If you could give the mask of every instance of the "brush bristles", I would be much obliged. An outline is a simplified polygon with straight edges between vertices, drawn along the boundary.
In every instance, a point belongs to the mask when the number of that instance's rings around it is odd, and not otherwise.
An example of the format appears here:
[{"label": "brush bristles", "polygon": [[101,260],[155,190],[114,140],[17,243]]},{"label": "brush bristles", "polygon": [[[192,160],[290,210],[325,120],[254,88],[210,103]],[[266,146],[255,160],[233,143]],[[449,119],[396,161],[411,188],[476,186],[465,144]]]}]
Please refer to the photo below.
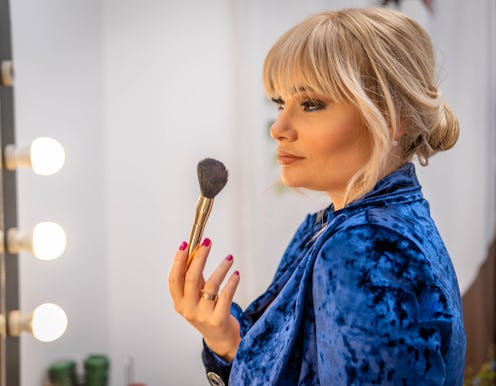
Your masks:
[{"label": "brush bristles", "polygon": [[220,192],[227,183],[228,175],[228,171],[222,162],[209,158],[207,158],[198,163],[197,170],[201,193],[204,197],[212,199]]}]

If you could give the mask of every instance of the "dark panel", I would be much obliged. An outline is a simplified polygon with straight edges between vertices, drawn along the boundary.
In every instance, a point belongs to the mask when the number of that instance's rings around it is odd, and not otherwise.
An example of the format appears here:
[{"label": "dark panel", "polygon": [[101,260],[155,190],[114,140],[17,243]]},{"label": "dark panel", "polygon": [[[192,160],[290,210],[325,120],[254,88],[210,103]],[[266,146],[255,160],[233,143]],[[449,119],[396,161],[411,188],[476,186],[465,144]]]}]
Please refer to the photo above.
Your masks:
[{"label": "dark panel", "polygon": [[[0,259],[0,276],[1,280],[0,289],[0,307],[3,315],[6,315],[10,310],[19,309],[18,272],[18,256],[5,253]],[[0,225],[2,230],[6,235],[6,230],[17,225],[16,174],[13,172],[2,169],[0,185]],[[8,337],[3,337],[0,344],[0,359],[2,364],[0,378],[2,386],[14,386],[20,384],[19,370],[20,366],[20,347],[18,338]],[[0,145],[2,150],[6,144],[13,144],[15,137],[14,124],[13,91],[12,87],[1,85],[0,90],[0,126],[1,130]],[[12,60],[9,0],[0,0],[0,61]]]}]

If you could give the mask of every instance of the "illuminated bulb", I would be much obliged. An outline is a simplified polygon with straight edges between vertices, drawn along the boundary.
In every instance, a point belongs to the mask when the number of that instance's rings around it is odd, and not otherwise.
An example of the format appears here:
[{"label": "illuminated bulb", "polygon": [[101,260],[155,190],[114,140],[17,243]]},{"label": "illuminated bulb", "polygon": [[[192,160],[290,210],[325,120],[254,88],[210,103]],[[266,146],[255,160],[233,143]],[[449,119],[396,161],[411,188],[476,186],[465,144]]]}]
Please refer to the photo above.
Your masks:
[{"label": "illuminated bulb", "polygon": [[56,173],[63,167],[65,160],[65,152],[61,144],[57,141],[48,137],[41,137],[34,140],[31,145],[31,163],[33,171],[37,174],[42,175],[51,175]]},{"label": "illuminated bulb", "polygon": [[66,236],[62,227],[54,222],[42,222],[35,225],[32,234],[32,246],[34,255],[41,260],[51,260],[60,256],[64,251],[66,247]]},{"label": "illuminated bulb", "polygon": [[19,336],[22,331],[32,333],[35,338],[43,342],[50,342],[55,340],[62,336],[67,328],[68,322],[66,314],[62,308],[55,304],[49,303],[45,303],[35,308],[35,310],[31,313],[23,314],[18,310],[9,312],[8,335],[13,336]]},{"label": "illuminated bulb", "polygon": [[19,149],[14,145],[7,145],[5,148],[5,167],[10,170],[15,170],[18,166],[31,167],[35,173],[41,175],[51,175],[57,173],[63,166],[65,162],[65,152],[61,144],[54,139],[47,137],[41,137],[36,139],[35,139],[29,147]]},{"label": "illuminated bulb", "polygon": [[64,334],[68,324],[67,316],[62,308],[55,304],[50,303],[46,303],[34,308],[31,326],[33,335],[35,338],[43,342],[50,342],[55,340]]},{"label": "illuminated bulb", "polygon": [[57,258],[65,251],[66,245],[66,236],[62,227],[54,222],[42,222],[35,225],[35,226],[30,232],[21,232],[16,228],[9,229],[7,235],[7,251],[12,254],[17,253],[22,250],[28,251],[41,260],[51,260]]}]

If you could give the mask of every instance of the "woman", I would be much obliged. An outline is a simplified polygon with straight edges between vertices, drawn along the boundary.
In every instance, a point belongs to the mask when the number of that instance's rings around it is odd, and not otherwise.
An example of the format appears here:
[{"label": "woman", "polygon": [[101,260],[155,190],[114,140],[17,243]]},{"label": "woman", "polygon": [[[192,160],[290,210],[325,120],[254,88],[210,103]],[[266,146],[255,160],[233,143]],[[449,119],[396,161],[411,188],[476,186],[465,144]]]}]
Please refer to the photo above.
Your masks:
[{"label": "woman", "polygon": [[282,180],[288,187],[301,187],[326,192],[332,203],[327,209],[307,216],[288,247],[268,290],[243,311],[232,301],[239,279],[239,272],[230,275],[220,294],[219,289],[233,262],[229,255],[206,281],[202,273],[211,245],[206,238],[188,271],[184,268],[187,255],[186,242],[180,245],[170,272],[169,286],[175,309],[201,333],[204,339],[203,358],[211,384],[258,385],[463,385],[465,338],[458,285],[449,256],[433,221],[410,160],[416,155],[421,165],[427,165],[429,157],[454,145],[458,136],[458,122],[435,85],[435,65],[431,39],[418,24],[397,11],[371,8],[322,13],[310,18],[292,28],[278,40],[267,55],[264,66],[265,91],[281,111],[270,132],[276,142]]}]

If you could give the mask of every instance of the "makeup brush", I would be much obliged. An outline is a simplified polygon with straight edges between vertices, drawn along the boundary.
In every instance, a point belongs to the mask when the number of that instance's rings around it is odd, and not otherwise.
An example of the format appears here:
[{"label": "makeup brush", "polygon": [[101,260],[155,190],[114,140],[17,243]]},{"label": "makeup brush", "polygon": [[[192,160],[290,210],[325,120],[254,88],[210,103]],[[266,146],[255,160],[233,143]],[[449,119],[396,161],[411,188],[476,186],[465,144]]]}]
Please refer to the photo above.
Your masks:
[{"label": "makeup brush", "polygon": [[194,222],[188,242],[189,250],[189,254],[187,262],[187,267],[189,267],[202,236],[204,229],[213,205],[214,198],[223,188],[227,184],[228,172],[223,163],[211,158],[207,158],[198,163],[197,170],[198,178],[201,192],[196,207]]}]

